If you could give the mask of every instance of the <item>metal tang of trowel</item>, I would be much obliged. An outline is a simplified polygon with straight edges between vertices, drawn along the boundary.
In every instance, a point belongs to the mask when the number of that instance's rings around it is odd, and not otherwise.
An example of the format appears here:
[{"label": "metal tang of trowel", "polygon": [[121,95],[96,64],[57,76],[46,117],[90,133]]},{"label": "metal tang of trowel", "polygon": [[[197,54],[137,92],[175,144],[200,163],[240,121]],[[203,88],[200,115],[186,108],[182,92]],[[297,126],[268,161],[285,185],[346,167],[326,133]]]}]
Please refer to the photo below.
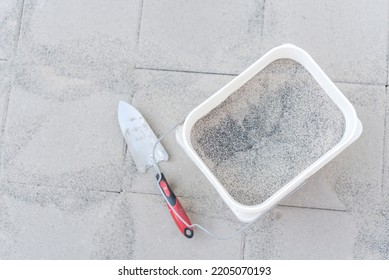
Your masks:
[{"label": "metal tang of trowel", "polygon": [[[166,151],[160,143],[156,144],[158,139],[140,112],[133,106],[123,101],[120,101],[118,107],[118,119],[121,130],[139,173],[145,173],[149,168],[154,166],[161,161],[167,161],[169,157]],[[165,177],[161,172],[161,180],[159,177],[159,173],[157,173],[156,177],[159,186],[168,201],[167,206],[172,217],[182,234],[189,238],[193,237],[193,228],[187,226],[192,224],[181,204],[171,189]],[[177,217],[176,212],[181,218]],[[154,152],[154,158],[151,156]],[[181,219],[186,222],[186,225]]]}]

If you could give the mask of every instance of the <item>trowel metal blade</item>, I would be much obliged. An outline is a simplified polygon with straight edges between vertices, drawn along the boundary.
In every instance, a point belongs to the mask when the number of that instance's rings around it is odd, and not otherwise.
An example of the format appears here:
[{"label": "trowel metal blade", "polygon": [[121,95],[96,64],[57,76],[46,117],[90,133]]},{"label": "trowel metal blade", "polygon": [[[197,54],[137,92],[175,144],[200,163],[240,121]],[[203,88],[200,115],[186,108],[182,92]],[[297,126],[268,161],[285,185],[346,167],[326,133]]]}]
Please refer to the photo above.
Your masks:
[{"label": "trowel metal blade", "polygon": [[[118,119],[121,130],[135,163],[138,171],[142,173],[146,173],[147,169],[153,166],[153,161],[151,155],[152,155],[154,146],[158,139],[140,112],[133,106],[123,101],[120,101],[118,107]],[[157,162],[168,160],[168,154],[159,142],[156,147],[154,155]]]}]

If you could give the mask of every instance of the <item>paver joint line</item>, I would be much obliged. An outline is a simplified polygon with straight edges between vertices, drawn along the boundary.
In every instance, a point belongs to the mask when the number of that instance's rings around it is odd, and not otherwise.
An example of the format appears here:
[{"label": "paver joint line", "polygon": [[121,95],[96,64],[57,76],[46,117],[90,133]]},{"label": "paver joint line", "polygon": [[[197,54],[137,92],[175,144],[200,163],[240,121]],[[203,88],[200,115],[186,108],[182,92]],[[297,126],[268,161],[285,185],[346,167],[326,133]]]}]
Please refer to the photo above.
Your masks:
[{"label": "paver joint line", "polygon": [[141,1],[139,7],[140,5],[139,10],[138,26],[137,31],[137,40],[136,45],[138,49],[139,46],[140,35],[141,29],[141,25],[142,21],[143,11],[144,0],[139,0]]},{"label": "paver joint line", "polygon": [[16,51],[19,47],[19,44],[21,32],[22,27],[23,19],[24,10],[25,0],[22,0],[21,7],[19,15],[17,30],[17,32],[15,36],[15,45]]},{"label": "paver joint line", "polygon": [[211,75],[230,76],[236,76],[239,74],[231,73],[226,73],[208,72],[197,71],[181,70],[169,69],[157,68],[139,67],[138,66],[134,68],[137,70],[144,70],[157,71],[168,72],[183,73],[200,74]]},{"label": "paver joint line", "polygon": [[345,210],[336,209],[326,208],[310,207],[304,206],[288,205],[287,205],[280,204],[276,206],[278,206],[288,208],[293,208],[306,209],[313,210],[326,211],[343,212],[348,212]]}]

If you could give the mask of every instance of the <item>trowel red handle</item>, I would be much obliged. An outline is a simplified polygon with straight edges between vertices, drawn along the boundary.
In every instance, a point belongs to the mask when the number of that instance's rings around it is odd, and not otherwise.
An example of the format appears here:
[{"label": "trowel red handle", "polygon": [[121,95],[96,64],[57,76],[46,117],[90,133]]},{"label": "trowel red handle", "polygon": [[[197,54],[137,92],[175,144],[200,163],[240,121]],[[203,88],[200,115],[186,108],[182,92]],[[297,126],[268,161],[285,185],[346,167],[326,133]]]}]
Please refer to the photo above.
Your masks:
[{"label": "trowel red handle", "polygon": [[175,214],[171,207],[174,208],[175,212],[189,225],[191,225],[191,223],[185,211],[177,198],[169,186],[163,173],[161,173],[162,178],[159,180],[159,175],[158,173],[156,176],[159,181],[159,185],[161,189],[165,195],[169,203],[167,206],[172,217],[182,234],[188,238],[192,238],[194,233],[192,228],[189,227],[184,224]]}]

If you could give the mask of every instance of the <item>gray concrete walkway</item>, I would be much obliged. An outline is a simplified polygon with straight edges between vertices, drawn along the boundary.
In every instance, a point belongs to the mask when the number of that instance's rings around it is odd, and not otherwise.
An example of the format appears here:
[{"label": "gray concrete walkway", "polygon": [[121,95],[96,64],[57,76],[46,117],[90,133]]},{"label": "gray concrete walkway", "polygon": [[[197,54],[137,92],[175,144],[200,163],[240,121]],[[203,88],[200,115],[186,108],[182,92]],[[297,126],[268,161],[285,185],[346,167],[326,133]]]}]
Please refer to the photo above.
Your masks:
[{"label": "gray concrete walkway", "polygon": [[[214,0],[210,1],[104,0],[1,0],[0,8],[0,259],[389,259],[389,154],[388,105],[388,40],[389,1],[281,0]],[[178,232],[155,185],[153,172],[138,174],[127,151],[117,122],[117,105],[119,100],[130,102],[140,110],[156,133],[160,135],[184,117],[199,104],[272,48],[286,42],[305,48],[354,105],[365,129],[359,140],[309,180],[307,184],[257,221],[251,228],[229,241],[218,241],[198,230],[190,241]],[[207,180],[181,150],[171,135],[164,143],[171,159],[160,165],[192,220],[220,234],[230,233],[242,227]]]}]

